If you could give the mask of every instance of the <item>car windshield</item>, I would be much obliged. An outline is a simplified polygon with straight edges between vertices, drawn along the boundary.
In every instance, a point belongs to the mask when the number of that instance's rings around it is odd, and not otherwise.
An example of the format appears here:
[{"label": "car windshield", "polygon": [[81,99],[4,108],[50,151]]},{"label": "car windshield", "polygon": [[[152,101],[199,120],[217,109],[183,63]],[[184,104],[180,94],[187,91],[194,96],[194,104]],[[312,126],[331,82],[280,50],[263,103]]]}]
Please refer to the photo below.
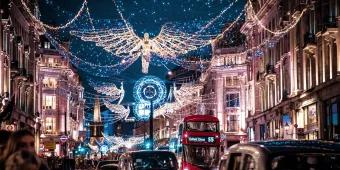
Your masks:
[{"label": "car windshield", "polygon": [[184,148],[184,157],[185,161],[193,165],[195,165],[204,168],[212,168],[217,166],[219,160],[219,156],[218,147],[203,146],[199,146],[185,145]]},{"label": "car windshield", "polygon": [[135,170],[157,169],[171,170],[174,170],[178,168],[177,160],[174,154],[170,152],[147,152],[143,153],[137,153],[133,154],[132,159],[133,157],[133,166]]},{"label": "car windshield", "polygon": [[274,170],[326,170],[324,169],[331,170],[336,170],[340,169],[340,154],[333,154],[317,153],[311,154],[307,153],[309,154],[296,154],[278,155],[274,156],[271,162],[271,169]]},{"label": "car windshield", "polygon": [[187,131],[191,131],[208,132],[218,132],[217,126],[217,122],[187,122],[186,125],[186,129]]}]

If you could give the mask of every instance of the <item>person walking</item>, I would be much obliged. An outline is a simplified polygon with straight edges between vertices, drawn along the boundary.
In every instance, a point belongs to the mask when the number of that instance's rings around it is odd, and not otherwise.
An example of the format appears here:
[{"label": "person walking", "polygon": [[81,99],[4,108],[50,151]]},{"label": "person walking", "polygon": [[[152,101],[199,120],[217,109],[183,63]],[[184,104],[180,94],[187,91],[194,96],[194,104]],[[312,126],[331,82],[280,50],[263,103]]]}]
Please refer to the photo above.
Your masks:
[{"label": "person walking", "polygon": [[[28,130],[27,130],[23,129],[25,130],[20,130],[16,131],[10,136],[5,148],[1,156],[0,157],[0,169],[5,169],[7,161],[12,154],[19,154],[15,152],[22,151],[23,151],[31,153],[35,155],[36,155],[35,150],[35,142],[33,133]],[[48,169],[47,165],[41,161],[42,162],[38,170],[44,170]]]}]

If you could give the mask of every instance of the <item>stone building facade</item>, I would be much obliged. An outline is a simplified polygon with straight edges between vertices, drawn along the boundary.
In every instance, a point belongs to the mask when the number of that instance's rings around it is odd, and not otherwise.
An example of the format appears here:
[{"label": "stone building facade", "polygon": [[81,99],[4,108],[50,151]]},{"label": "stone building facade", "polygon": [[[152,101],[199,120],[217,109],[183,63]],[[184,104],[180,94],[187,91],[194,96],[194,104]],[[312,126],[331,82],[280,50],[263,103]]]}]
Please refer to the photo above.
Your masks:
[{"label": "stone building facade", "polygon": [[36,76],[37,88],[37,94],[36,98],[38,106],[38,110],[41,115],[41,122],[42,126],[41,130],[43,135],[42,141],[51,141],[51,139],[56,142],[56,147],[54,151],[57,155],[62,155],[63,151],[61,148],[62,143],[59,138],[64,135],[68,136],[69,141],[69,145],[71,145],[72,141],[79,141],[81,137],[85,137],[83,132],[84,130],[84,108],[85,100],[83,97],[84,89],[81,84],[78,73],[73,68],[68,59],[60,55],[57,50],[52,47],[47,39],[42,37],[41,40],[40,56],[37,60],[36,68],[37,68]]},{"label": "stone building facade", "polygon": [[[22,7],[20,0],[2,0],[0,7],[0,85],[1,107],[1,111],[3,111],[6,106],[10,105],[10,109],[5,112],[7,113],[2,113],[1,128],[13,131],[24,128],[30,130],[36,134],[36,139],[39,140],[39,133],[40,125],[38,120],[39,118],[39,114],[36,101],[34,99],[37,94],[34,88],[36,87],[35,76],[36,67],[35,67],[37,55],[39,57],[39,48],[40,36],[43,32],[43,28],[36,25],[33,20]],[[39,12],[36,7],[38,3],[35,1],[26,1],[26,2],[38,17]]]},{"label": "stone building facade", "polygon": [[248,96],[249,104],[247,122],[249,140],[284,139],[338,139],[340,132],[339,121],[340,71],[340,34],[339,1],[335,0],[262,0],[258,1],[249,1],[247,5],[246,20],[241,30],[246,36],[246,46],[248,50],[248,55],[251,59],[250,66],[248,70]]},{"label": "stone building facade", "polygon": [[203,81],[205,85],[204,84],[203,102],[205,106],[206,113],[212,113],[220,120],[220,129],[224,142],[223,146],[228,147],[236,143],[242,142],[247,139],[245,118],[247,110],[246,108],[247,70],[247,55],[243,53],[244,49],[243,47],[231,47],[229,48],[219,48],[213,50],[213,58],[209,70],[204,74],[208,74]]}]

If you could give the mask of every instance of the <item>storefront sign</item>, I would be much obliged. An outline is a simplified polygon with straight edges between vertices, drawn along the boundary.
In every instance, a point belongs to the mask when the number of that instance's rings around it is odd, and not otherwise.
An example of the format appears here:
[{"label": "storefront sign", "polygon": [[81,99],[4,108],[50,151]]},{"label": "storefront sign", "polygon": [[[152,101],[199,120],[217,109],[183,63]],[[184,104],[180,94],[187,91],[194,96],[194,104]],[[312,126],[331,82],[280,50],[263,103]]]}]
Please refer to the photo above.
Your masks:
[{"label": "storefront sign", "polygon": [[197,142],[201,143],[199,142],[203,143],[207,143],[205,142],[209,143],[213,143],[215,142],[215,138],[213,137],[188,137],[188,141],[191,142]]},{"label": "storefront sign", "polygon": [[44,143],[44,148],[49,150],[53,150],[56,149],[56,141],[55,143],[54,139],[51,139],[45,142]]}]

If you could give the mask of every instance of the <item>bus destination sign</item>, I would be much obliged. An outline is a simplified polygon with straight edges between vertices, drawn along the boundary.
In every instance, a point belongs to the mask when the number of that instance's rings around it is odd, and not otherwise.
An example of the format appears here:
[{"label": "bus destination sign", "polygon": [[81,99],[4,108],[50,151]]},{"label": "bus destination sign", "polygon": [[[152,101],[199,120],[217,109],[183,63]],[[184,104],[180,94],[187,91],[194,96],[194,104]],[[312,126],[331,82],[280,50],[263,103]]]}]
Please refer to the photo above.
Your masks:
[{"label": "bus destination sign", "polygon": [[189,142],[193,142],[208,143],[213,143],[215,142],[215,138],[213,137],[197,137],[189,136],[188,139]]}]

